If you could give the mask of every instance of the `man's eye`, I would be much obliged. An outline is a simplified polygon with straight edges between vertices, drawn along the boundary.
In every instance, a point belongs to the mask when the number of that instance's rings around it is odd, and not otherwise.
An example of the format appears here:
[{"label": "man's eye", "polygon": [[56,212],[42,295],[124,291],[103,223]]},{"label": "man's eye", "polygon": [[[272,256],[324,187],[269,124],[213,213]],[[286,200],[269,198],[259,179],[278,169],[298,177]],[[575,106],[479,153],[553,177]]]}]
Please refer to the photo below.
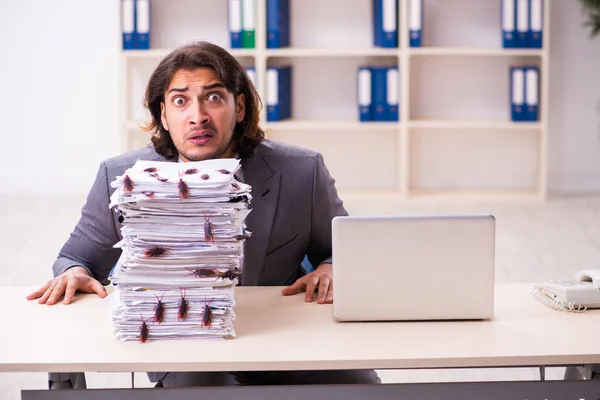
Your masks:
[{"label": "man's eye", "polygon": [[178,97],[174,99],[173,98],[173,103],[177,106],[182,106],[185,102],[184,98]]},{"label": "man's eye", "polygon": [[216,93],[212,93],[206,98],[210,101],[219,101],[223,98],[222,97],[220,94]]}]

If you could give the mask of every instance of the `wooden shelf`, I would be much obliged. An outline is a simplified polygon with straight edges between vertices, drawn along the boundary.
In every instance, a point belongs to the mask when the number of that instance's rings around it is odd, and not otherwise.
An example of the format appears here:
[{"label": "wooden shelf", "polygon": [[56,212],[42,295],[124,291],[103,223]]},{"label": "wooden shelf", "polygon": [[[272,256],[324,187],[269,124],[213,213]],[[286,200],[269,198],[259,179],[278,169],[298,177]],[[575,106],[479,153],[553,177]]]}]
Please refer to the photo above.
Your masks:
[{"label": "wooden shelf", "polygon": [[494,48],[452,47],[423,47],[419,48],[409,48],[406,53],[410,56],[534,56],[538,57],[543,55],[543,50],[539,49],[516,49]]},{"label": "wooden shelf", "polygon": [[541,122],[524,122],[502,121],[478,120],[425,120],[412,120],[408,122],[408,127],[418,129],[478,129],[501,130],[538,130],[542,128]]},{"label": "wooden shelf", "polygon": [[[507,49],[499,47],[501,9],[491,2],[479,2],[471,18],[472,4],[461,0],[438,2],[448,9],[425,15],[423,37],[427,46],[411,49],[408,36],[409,0],[398,0],[398,48],[375,48],[368,36],[372,34],[371,0],[357,0],[348,8],[345,1],[298,0],[291,17],[291,47],[266,49],[266,0],[255,0],[256,49],[226,49],[246,67],[254,67],[256,88],[262,101],[260,124],[271,138],[321,151],[339,184],[338,188],[356,207],[383,203],[391,208],[397,201],[496,200],[523,201],[544,199],[547,191],[547,162],[550,42],[553,36],[550,27],[550,1],[544,2],[543,49]],[[226,0],[214,7],[214,0],[193,0],[199,9],[212,9],[211,24],[199,24],[191,18],[188,23],[173,23],[189,15],[189,9],[179,2],[154,2],[154,49],[122,51],[122,93],[124,150],[131,150],[135,140],[146,141],[138,122],[147,118],[140,101],[153,67],[177,46],[198,38],[228,47],[229,39]],[[357,68],[363,65],[398,66],[398,93],[400,122],[359,122],[357,100]],[[509,67],[513,63],[538,65],[540,73],[539,122],[510,122]],[[268,66],[292,63],[292,119],[276,122],[267,122]],[[368,173],[356,175],[348,154],[360,159],[360,165],[379,165],[378,182]],[[528,188],[532,190],[497,190],[493,187]],[[338,23],[331,17],[339,15],[348,23]],[[516,164],[508,158],[516,153],[520,158]],[[462,29],[456,31],[457,17]],[[450,13],[454,18],[441,18]],[[462,190],[473,187],[482,190]]]},{"label": "wooden shelf", "polygon": [[380,130],[391,130],[398,129],[400,123],[396,122],[371,122],[349,121],[306,120],[296,120],[292,119],[279,122],[268,122],[264,125],[267,130],[363,130],[367,131]]},{"label": "wooden shelf", "polygon": [[273,49],[264,50],[267,57],[349,57],[372,56],[398,56],[401,54],[401,50],[397,49],[377,48],[378,47],[368,48],[301,48],[287,47],[289,48]]}]

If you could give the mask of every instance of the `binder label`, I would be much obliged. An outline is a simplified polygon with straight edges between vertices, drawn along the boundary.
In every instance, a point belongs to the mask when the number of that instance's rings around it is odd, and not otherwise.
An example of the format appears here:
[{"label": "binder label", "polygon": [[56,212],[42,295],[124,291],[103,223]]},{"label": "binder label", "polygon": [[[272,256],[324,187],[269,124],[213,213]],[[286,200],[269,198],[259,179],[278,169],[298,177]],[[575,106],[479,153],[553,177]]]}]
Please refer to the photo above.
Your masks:
[{"label": "binder label", "polygon": [[134,33],[134,0],[122,0],[122,29],[123,33],[130,34]]},{"label": "binder label", "polygon": [[396,0],[383,0],[383,32],[396,32],[397,28],[396,13]]},{"label": "binder label", "polygon": [[229,26],[231,32],[241,32],[242,28],[242,17],[240,0],[230,0],[229,7]]},{"label": "binder label", "polygon": [[360,69],[358,75],[358,102],[360,106],[369,106],[371,103],[371,73],[369,69]]},{"label": "binder label", "polygon": [[150,30],[150,13],[149,0],[138,0],[137,7],[137,33],[148,33]]},{"label": "binder label", "polygon": [[266,98],[267,106],[274,106],[278,105],[279,101],[278,94],[278,71],[274,69],[268,69],[266,74],[267,92]]},{"label": "binder label", "polygon": [[538,32],[542,31],[542,0],[531,0],[531,31]]},{"label": "binder label", "polygon": [[538,73],[537,69],[533,68],[528,68],[526,72],[526,76],[525,80],[526,84],[526,94],[525,92],[526,97],[525,101],[527,105],[533,106],[537,105],[539,101],[538,96],[539,98],[538,91]]}]

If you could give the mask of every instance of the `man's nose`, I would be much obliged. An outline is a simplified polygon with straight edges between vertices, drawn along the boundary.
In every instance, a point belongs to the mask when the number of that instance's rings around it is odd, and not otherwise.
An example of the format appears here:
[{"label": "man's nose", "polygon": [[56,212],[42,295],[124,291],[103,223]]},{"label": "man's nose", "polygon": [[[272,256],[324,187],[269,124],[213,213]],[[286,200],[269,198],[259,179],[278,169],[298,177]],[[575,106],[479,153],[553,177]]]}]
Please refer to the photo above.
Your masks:
[{"label": "man's nose", "polygon": [[198,102],[192,107],[192,111],[193,115],[191,116],[190,123],[198,125],[202,125],[206,123],[210,120],[209,116],[202,102]]}]

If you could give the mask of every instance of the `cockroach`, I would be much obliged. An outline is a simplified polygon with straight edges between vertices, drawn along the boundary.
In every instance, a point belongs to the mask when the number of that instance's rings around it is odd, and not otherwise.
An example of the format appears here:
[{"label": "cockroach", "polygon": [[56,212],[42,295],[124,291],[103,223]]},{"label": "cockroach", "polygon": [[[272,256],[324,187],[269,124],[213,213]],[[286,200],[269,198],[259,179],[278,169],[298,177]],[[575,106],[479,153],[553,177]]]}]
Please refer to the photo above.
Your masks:
[{"label": "cockroach", "polygon": [[202,174],[201,177],[201,179],[206,180],[210,179],[210,176],[207,174]]},{"label": "cockroach", "polygon": [[133,190],[134,184],[130,177],[127,175],[125,175],[123,179],[124,190],[127,192],[132,192]]},{"label": "cockroach", "polygon": [[251,237],[251,234],[249,233],[245,233],[243,234],[235,235],[234,238],[238,241],[246,240],[247,239]]},{"label": "cockroach", "polygon": [[192,275],[193,275],[198,278],[204,278],[213,277],[217,276],[218,273],[213,269],[209,269],[201,268],[191,269],[187,267],[186,268],[186,269],[191,272],[187,274],[183,277],[186,277]]},{"label": "cockroach", "polygon": [[230,171],[226,169],[220,169],[217,171],[223,174],[231,174],[231,171]]},{"label": "cockroach", "polygon": [[162,182],[167,182],[168,180],[168,178],[164,178],[160,177],[157,173],[150,173],[149,176],[153,177]]},{"label": "cockroach", "polygon": [[142,324],[139,329],[140,331],[139,343],[144,343],[148,340],[149,334],[149,328],[146,322],[150,319],[150,317],[148,320],[144,320],[142,315],[140,313],[140,316],[142,320]]},{"label": "cockroach", "polygon": [[181,172],[179,174],[180,178],[178,184],[178,188],[180,199],[189,199],[189,189],[187,183],[183,181]]},{"label": "cockroach", "polygon": [[205,241],[206,243],[211,242],[214,244],[214,228],[212,222],[210,222],[210,217],[205,216],[204,231]]},{"label": "cockroach", "polygon": [[212,299],[210,302],[206,303],[206,298],[205,300],[205,304],[202,317],[202,321],[201,326],[210,328],[212,323],[212,311],[210,307],[209,306],[212,301]]},{"label": "cockroach", "polygon": [[198,169],[194,168],[191,168],[189,169],[185,171],[184,170],[184,174],[189,175],[195,174],[199,172]]},{"label": "cockroach", "polygon": [[144,169],[144,172],[149,173],[154,173],[159,170],[158,169],[154,167],[151,167]]},{"label": "cockroach", "polygon": [[185,298],[185,289],[181,290],[181,288],[180,287],[181,297],[178,309],[178,319],[179,321],[183,321],[186,319],[187,315],[188,307],[188,303],[186,299]]},{"label": "cockroach", "polygon": [[240,274],[239,270],[235,269],[236,270],[229,270],[221,274],[221,277],[230,279],[231,280],[232,280],[238,277]]},{"label": "cockroach", "polygon": [[240,186],[234,182],[232,182],[231,185],[234,190],[239,190],[240,188]]},{"label": "cockroach", "polygon": [[166,248],[159,246],[153,246],[155,247],[148,248],[144,250],[144,255],[147,257],[159,257],[168,254],[168,250]]},{"label": "cockroach", "polygon": [[160,298],[160,300],[156,294],[155,295],[157,299],[157,303],[155,308],[154,321],[160,323],[163,321],[164,315],[165,306],[162,302],[163,296],[164,298],[164,292]]},{"label": "cockroach", "polygon": [[154,192],[149,192],[146,191],[142,193],[148,197],[148,198],[153,199],[154,199]]}]

